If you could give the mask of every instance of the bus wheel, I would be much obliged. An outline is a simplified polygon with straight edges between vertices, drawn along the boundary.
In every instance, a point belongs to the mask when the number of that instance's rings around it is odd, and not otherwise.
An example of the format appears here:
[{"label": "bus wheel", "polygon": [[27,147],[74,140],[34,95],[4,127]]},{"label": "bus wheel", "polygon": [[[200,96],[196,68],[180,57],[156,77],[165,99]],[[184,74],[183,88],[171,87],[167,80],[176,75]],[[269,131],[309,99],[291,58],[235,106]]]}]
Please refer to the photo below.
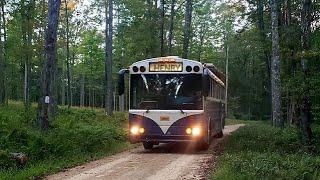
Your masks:
[{"label": "bus wheel", "polygon": [[206,141],[201,141],[203,142],[199,142],[197,146],[199,147],[196,147],[200,150],[207,150],[209,148],[210,144],[210,143]]},{"label": "bus wheel", "polygon": [[209,142],[204,142],[201,147],[202,150],[207,150],[209,148],[210,144]]},{"label": "bus wheel", "polygon": [[154,144],[150,142],[143,142],[144,149],[152,149]]},{"label": "bus wheel", "polygon": [[215,138],[222,138],[223,137],[223,133],[222,130],[217,134],[216,133]]}]

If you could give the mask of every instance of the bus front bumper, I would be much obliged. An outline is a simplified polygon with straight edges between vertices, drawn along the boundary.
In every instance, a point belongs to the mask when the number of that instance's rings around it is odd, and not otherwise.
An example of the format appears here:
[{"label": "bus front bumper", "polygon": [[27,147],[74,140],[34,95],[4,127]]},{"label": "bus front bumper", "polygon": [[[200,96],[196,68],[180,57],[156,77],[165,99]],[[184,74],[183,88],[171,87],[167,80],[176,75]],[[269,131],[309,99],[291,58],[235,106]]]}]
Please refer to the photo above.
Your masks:
[{"label": "bus front bumper", "polygon": [[203,141],[207,138],[205,136],[201,136],[183,135],[134,135],[130,134],[129,137],[129,141],[130,143],[149,142],[161,143],[178,142],[194,142]]}]

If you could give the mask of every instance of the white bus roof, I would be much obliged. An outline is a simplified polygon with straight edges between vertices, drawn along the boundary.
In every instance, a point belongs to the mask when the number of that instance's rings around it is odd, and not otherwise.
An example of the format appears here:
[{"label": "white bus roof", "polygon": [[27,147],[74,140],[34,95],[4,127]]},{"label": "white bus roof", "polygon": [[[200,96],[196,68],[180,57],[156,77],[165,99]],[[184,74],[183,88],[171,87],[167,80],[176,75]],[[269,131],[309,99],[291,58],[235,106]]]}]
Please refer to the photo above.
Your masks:
[{"label": "white bus roof", "polygon": [[[143,74],[170,74],[168,73],[183,74],[189,73],[194,74],[203,74],[203,70],[204,70],[202,63],[198,61],[188,59],[184,59],[177,56],[169,56],[165,57],[160,57],[147,59],[135,62],[129,67],[130,74],[141,74],[140,67],[143,66],[145,67],[145,72],[144,70]],[[173,71],[169,70],[170,71],[150,71],[150,66],[154,63],[158,63],[169,64],[178,66],[181,65],[177,71],[177,69],[173,69]],[[220,85],[225,86],[224,82],[216,75],[215,74],[210,67],[214,66],[212,65],[214,64],[207,64],[207,71],[209,76]],[[192,70],[191,72],[187,72],[186,69],[187,66],[191,66],[193,69],[194,65],[199,67],[199,71],[197,72],[196,72]],[[133,67],[136,67],[140,70],[136,72],[133,71]]]}]

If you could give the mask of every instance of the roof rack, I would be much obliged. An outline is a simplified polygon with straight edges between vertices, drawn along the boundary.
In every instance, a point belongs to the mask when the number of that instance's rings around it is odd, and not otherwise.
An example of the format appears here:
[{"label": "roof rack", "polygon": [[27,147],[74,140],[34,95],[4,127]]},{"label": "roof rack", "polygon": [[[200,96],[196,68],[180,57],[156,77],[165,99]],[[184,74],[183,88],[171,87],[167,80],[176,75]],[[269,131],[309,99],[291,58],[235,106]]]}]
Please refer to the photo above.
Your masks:
[{"label": "roof rack", "polygon": [[218,70],[214,64],[212,63],[206,63],[206,67],[211,71],[224,83],[226,83],[226,75]]}]

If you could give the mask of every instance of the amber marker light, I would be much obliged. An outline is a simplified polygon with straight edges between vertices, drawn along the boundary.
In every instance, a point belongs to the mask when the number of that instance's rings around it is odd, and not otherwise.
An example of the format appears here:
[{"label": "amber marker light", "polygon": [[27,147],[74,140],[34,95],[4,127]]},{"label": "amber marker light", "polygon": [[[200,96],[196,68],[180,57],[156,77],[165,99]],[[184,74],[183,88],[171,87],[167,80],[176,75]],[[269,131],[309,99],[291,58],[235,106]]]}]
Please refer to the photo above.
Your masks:
[{"label": "amber marker light", "polygon": [[139,128],[139,133],[142,134],[146,131],[145,130],[144,128]]},{"label": "amber marker light", "polygon": [[138,134],[139,130],[139,128],[137,127],[132,127],[130,130],[131,133],[134,134]]},{"label": "amber marker light", "polygon": [[201,131],[199,127],[195,127],[193,128],[192,129],[192,135],[196,136],[200,135]]},{"label": "amber marker light", "polygon": [[192,133],[192,129],[191,128],[187,128],[186,130],[186,134],[190,135]]}]

